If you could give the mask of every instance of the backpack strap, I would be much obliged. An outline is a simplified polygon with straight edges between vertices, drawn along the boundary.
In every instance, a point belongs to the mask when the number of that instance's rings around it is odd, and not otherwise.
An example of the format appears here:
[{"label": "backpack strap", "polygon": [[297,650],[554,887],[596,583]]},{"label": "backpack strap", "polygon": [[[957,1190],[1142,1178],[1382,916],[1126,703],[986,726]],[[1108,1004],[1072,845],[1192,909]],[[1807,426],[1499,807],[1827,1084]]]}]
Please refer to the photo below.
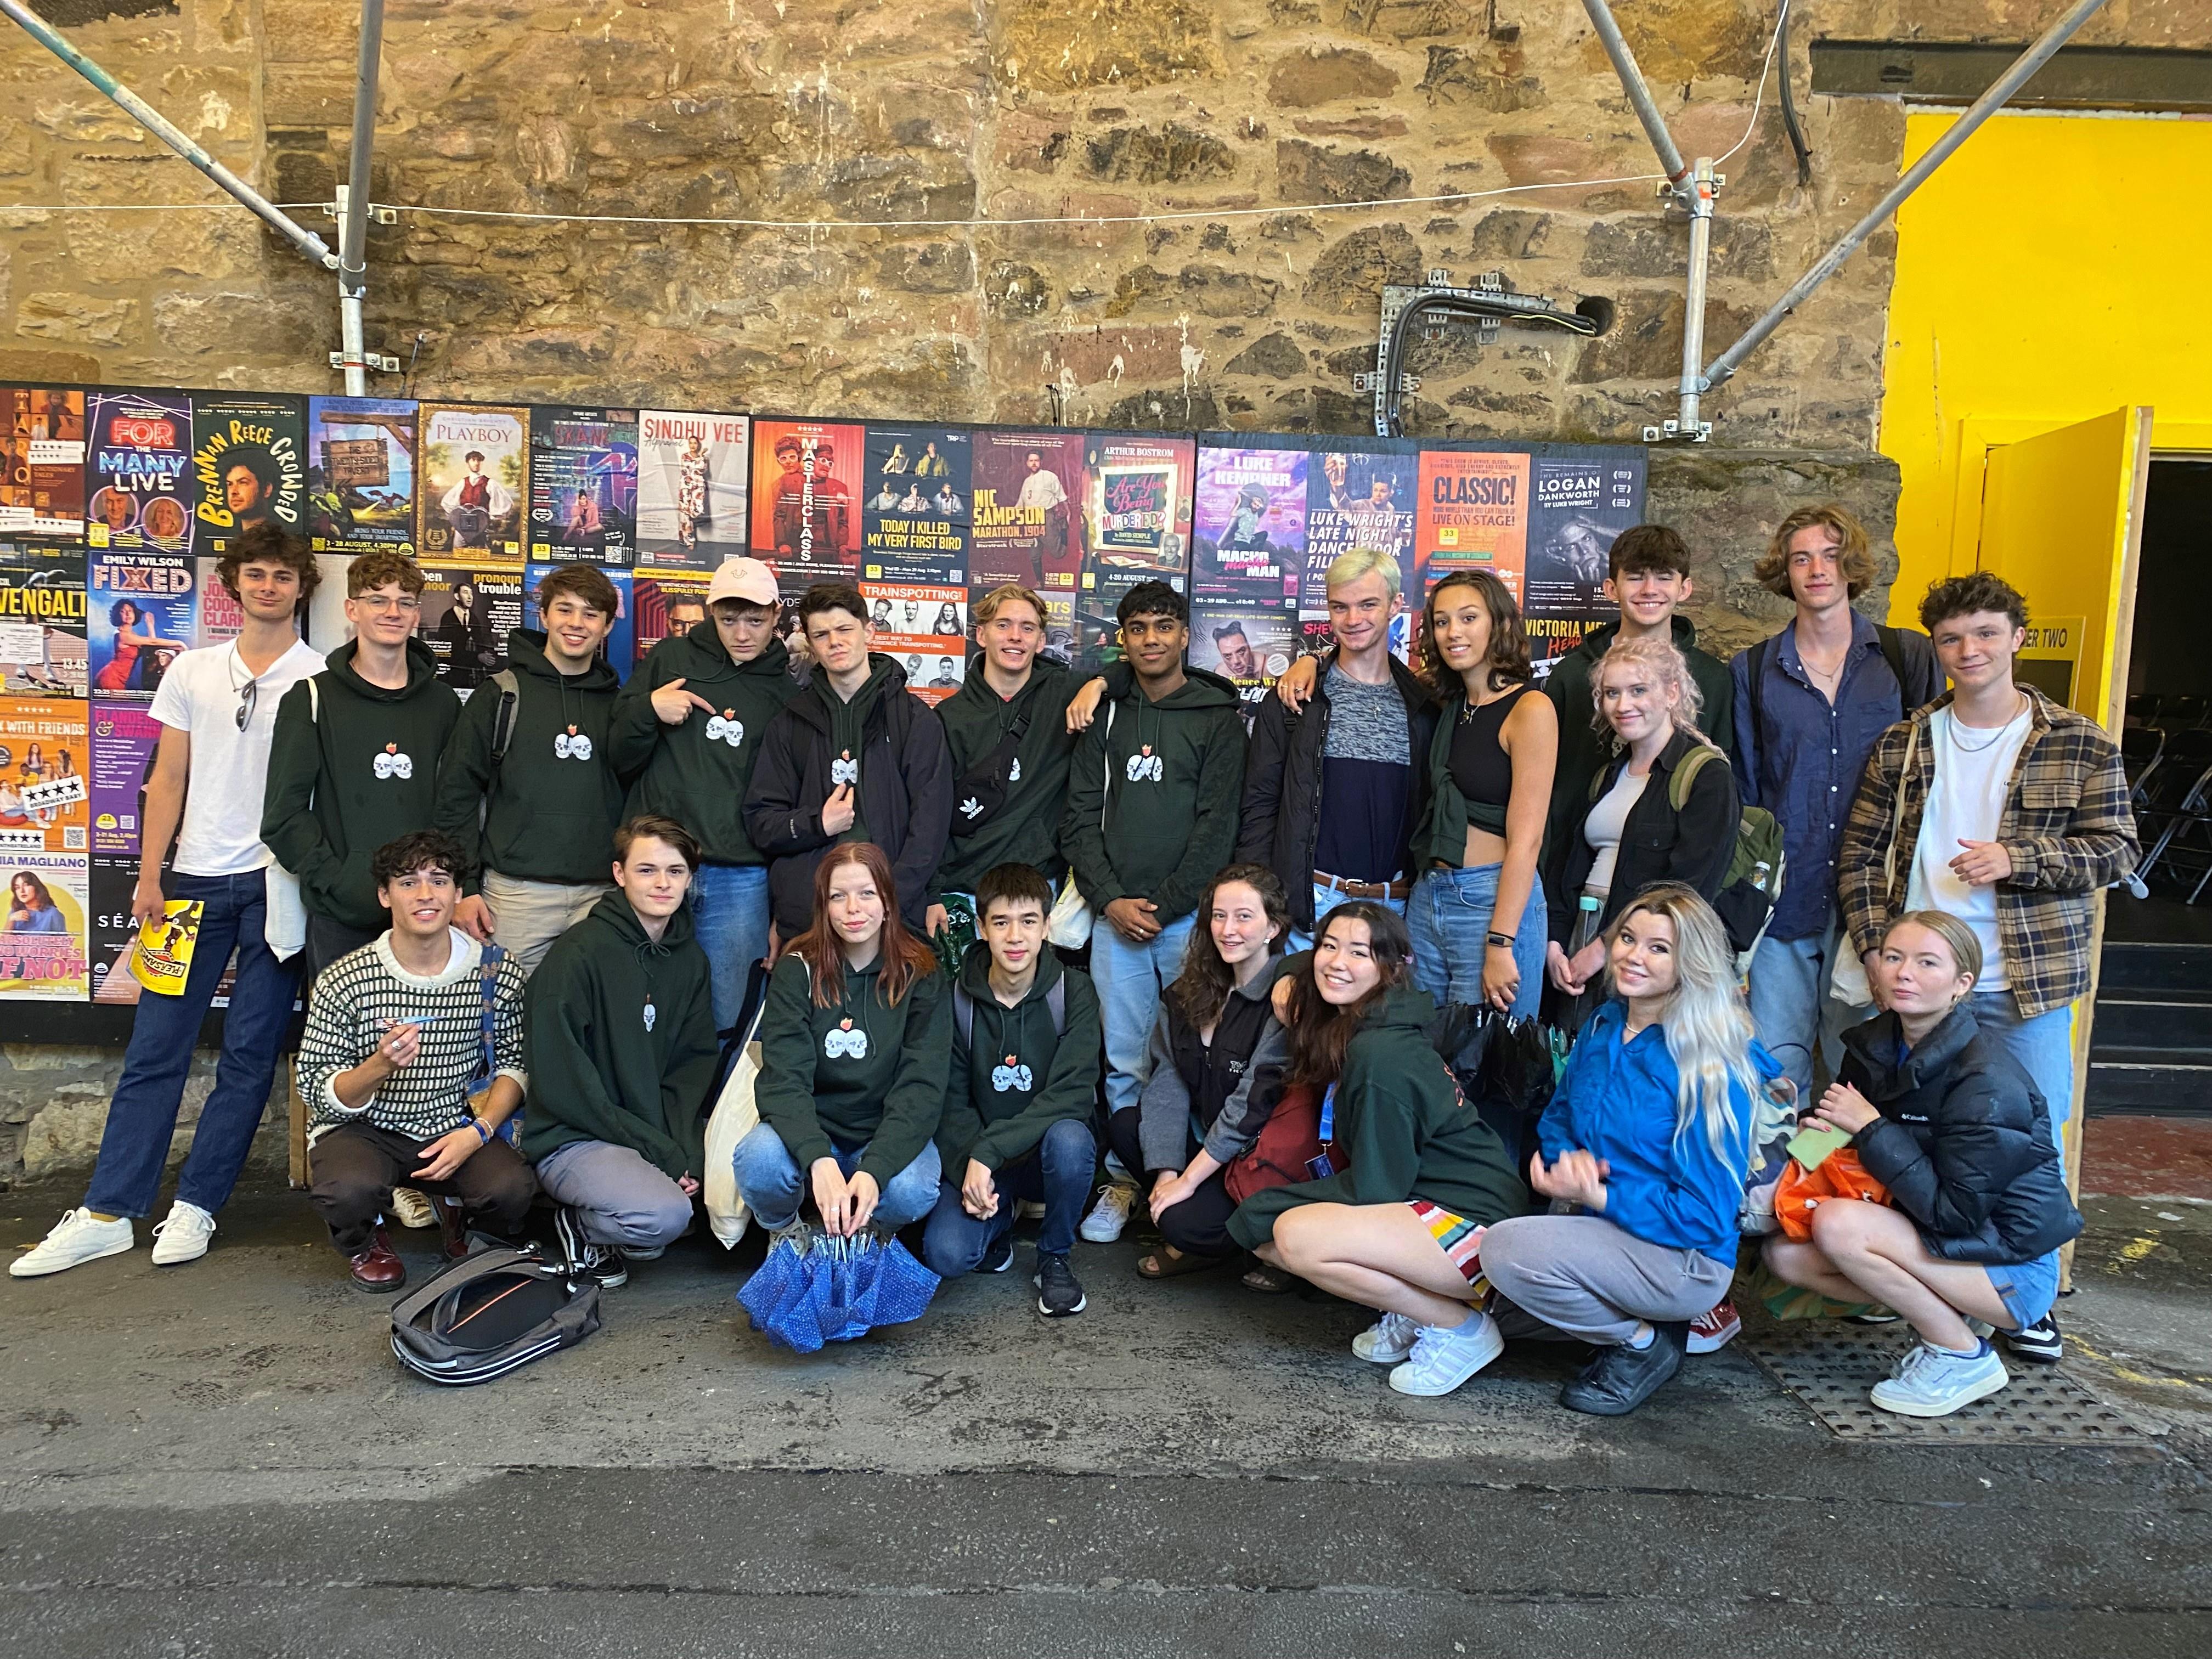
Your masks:
[{"label": "backpack strap", "polygon": [[512,668],[501,670],[489,678],[499,691],[499,703],[495,715],[491,751],[492,764],[496,769],[501,765],[513,738],[519,711],[519,678]]},{"label": "backpack strap", "polygon": [[1707,762],[1717,759],[1726,762],[1726,756],[1716,747],[1703,743],[1692,748],[1677,764],[1670,779],[1668,793],[1671,808],[1677,815],[1683,811],[1698,772]]},{"label": "backpack strap", "polygon": [[1907,688],[1906,673],[1903,659],[1900,629],[1878,623],[1876,628],[1881,651],[1898,684],[1905,714],[1908,715],[1912,712],[1911,695]]},{"label": "backpack strap", "polygon": [[490,1082],[496,1071],[495,1037],[498,978],[506,954],[495,943],[483,945],[479,963],[481,1047],[477,1068],[466,1087],[472,1092]]},{"label": "backpack strap", "polygon": [[1048,990],[1047,1001],[1056,1036],[1064,1036],[1066,1026],[1066,976],[1064,973],[1053,981]]},{"label": "backpack strap", "polygon": [[963,1046],[972,1051],[973,1041],[974,1004],[972,999],[956,981],[952,986],[953,1010],[956,1025]]},{"label": "backpack strap", "polygon": [[1763,756],[1765,742],[1763,716],[1763,678],[1768,665],[1777,649],[1778,634],[1755,644],[1750,649],[1747,678],[1748,699],[1752,726],[1751,740]]}]

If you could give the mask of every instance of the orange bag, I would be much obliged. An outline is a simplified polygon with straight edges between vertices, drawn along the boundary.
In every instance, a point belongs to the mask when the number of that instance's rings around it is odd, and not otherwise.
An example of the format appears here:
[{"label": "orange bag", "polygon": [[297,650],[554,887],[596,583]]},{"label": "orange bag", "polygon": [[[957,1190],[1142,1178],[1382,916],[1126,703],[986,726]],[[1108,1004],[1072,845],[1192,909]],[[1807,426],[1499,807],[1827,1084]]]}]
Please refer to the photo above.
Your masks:
[{"label": "orange bag", "polygon": [[1815,1168],[1808,1170],[1792,1158],[1779,1180],[1775,1198],[1775,1213],[1784,1236],[1795,1242],[1808,1242],[1812,1235],[1812,1212],[1823,1200],[1853,1199],[1887,1206],[1890,1198],[1887,1188],[1866,1171],[1856,1152],[1844,1147],[1831,1153]]}]

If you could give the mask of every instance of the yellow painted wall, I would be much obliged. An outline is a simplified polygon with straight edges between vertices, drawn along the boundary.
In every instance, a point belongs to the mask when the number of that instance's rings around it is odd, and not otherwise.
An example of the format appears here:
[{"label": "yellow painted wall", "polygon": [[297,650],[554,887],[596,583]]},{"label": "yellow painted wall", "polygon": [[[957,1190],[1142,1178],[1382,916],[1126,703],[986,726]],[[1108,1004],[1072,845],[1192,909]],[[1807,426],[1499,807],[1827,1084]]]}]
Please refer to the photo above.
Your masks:
[{"label": "yellow painted wall", "polygon": [[[1909,622],[1929,580],[1974,567],[1982,471],[1987,447],[2135,404],[2154,405],[2153,449],[2212,449],[2212,119],[1998,114],[1975,134],[1909,200],[1899,215],[1898,261],[1890,311],[1880,448],[1899,464],[1903,481],[1896,538],[1902,558],[1892,617]],[[1919,157],[1955,118],[1948,112],[1910,116],[1903,167]]]}]

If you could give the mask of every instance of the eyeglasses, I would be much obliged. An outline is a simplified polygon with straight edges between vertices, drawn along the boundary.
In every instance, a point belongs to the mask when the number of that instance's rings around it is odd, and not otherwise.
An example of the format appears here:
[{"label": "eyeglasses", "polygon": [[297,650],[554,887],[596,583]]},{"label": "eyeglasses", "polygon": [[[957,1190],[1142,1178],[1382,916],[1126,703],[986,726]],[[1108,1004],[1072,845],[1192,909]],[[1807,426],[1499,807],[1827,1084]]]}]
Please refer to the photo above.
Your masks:
[{"label": "eyeglasses", "polygon": [[416,612],[421,610],[421,601],[418,596],[406,595],[396,598],[384,595],[368,594],[356,597],[355,603],[369,611],[378,612],[389,611]]},{"label": "eyeglasses", "polygon": [[258,678],[250,678],[240,690],[240,702],[234,714],[234,726],[240,733],[246,731],[252,719],[258,701]]}]

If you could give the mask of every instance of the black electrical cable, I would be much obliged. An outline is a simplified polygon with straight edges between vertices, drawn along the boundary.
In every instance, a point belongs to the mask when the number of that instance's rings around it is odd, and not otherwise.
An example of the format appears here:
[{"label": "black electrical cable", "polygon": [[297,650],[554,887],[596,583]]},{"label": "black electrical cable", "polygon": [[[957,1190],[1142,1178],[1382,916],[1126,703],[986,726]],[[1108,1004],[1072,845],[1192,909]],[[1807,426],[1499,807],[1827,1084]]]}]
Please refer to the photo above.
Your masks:
[{"label": "black electrical cable", "polygon": [[1546,323],[1578,334],[1591,335],[1601,331],[1603,324],[1583,309],[1565,313],[1541,300],[1516,307],[1503,297],[1495,305],[1448,294],[1419,295],[1401,311],[1388,337],[1383,402],[1376,423],[1378,436],[1400,437],[1399,406],[1401,392],[1405,337],[1415,317],[1434,311],[1477,320]]},{"label": "black electrical cable", "polygon": [[1791,78],[1789,38],[1790,3],[1784,0],[1778,20],[1776,54],[1779,61],[1779,83],[1780,106],[1786,133],[1796,155],[1800,185],[1809,185],[1812,180],[1811,150],[1806,142],[1795,106]]}]

